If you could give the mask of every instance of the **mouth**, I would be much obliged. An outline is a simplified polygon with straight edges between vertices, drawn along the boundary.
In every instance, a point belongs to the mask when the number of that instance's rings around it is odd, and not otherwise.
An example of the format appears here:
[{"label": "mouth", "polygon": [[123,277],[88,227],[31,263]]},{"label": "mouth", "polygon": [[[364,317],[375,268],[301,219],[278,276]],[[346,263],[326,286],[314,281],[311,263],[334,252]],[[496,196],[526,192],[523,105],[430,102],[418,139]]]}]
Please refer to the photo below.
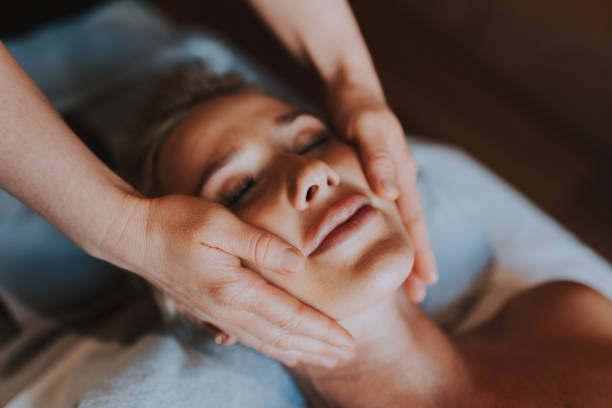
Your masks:
[{"label": "mouth", "polygon": [[378,210],[371,206],[371,202],[366,196],[359,194],[354,194],[345,197],[327,209],[317,224],[309,231],[310,243],[309,247],[312,248],[308,256],[317,256],[348,240],[367,225],[370,220],[375,216]]}]

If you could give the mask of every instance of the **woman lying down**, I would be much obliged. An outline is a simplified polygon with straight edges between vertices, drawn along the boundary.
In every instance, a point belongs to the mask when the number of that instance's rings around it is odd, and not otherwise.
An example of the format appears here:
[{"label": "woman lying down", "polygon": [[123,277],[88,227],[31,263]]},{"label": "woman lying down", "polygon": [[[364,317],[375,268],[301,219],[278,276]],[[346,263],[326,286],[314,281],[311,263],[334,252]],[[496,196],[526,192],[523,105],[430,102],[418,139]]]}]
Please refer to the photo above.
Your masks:
[{"label": "woman lying down", "polygon": [[[612,303],[591,288],[572,282],[553,282],[536,287],[511,299],[494,318],[473,330],[457,335],[444,334],[418,307],[407,300],[401,287],[413,263],[413,248],[393,203],[379,199],[369,188],[354,148],[333,137],[323,121],[246,85],[236,77],[211,78],[199,64],[182,66],[163,86],[169,92],[141,140],[147,153],[137,169],[124,166],[122,172],[149,195],[184,194],[199,196],[225,205],[244,221],[278,235],[308,256],[303,275],[280,276],[248,264],[271,282],[337,320],[352,333],[357,343],[356,356],[329,369],[288,360],[284,362],[313,404],[344,407],[403,407],[407,406],[474,407],[610,406],[612,399]],[[123,159],[123,163],[133,166],[134,160]]]}]

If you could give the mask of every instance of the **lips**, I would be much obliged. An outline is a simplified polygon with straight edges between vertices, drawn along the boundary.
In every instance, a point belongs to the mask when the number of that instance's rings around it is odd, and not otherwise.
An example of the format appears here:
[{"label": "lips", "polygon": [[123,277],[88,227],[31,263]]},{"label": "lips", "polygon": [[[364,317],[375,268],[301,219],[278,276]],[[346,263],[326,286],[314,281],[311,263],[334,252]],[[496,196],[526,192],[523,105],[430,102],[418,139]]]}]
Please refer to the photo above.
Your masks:
[{"label": "lips", "polygon": [[324,252],[349,238],[357,231],[363,227],[371,217],[378,211],[372,207],[370,201],[366,196],[358,194],[353,194],[343,198],[327,209],[319,221],[309,230],[307,235],[308,239],[309,256],[315,256]]}]

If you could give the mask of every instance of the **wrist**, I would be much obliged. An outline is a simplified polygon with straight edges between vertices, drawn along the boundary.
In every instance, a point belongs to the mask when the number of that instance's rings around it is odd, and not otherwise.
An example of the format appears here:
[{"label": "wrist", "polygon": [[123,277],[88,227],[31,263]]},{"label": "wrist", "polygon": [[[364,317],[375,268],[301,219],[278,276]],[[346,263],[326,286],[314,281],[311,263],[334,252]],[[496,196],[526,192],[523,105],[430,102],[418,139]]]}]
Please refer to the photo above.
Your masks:
[{"label": "wrist", "polygon": [[372,65],[368,64],[361,66],[356,63],[351,64],[346,62],[339,63],[333,74],[324,79],[326,86],[327,100],[333,104],[340,103],[358,98],[362,99],[366,97],[381,103],[385,101],[383,90],[377,74]]},{"label": "wrist", "polygon": [[338,132],[351,140],[352,128],[356,116],[364,112],[372,110],[378,110],[382,106],[387,106],[386,100],[379,82],[377,78],[369,80],[367,76],[348,76],[340,75],[328,84],[326,99],[327,106],[330,113],[333,124]]},{"label": "wrist", "polygon": [[102,231],[91,245],[84,250],[92,256],[113,264],[121,268],[140,274],[143,269],[144,254],[146,246],[146,230],[149,207],[149,200],[135,190],[127,191],[119,190],[113,192],[109,210],[110,216],[106,224],[102,226]]}]

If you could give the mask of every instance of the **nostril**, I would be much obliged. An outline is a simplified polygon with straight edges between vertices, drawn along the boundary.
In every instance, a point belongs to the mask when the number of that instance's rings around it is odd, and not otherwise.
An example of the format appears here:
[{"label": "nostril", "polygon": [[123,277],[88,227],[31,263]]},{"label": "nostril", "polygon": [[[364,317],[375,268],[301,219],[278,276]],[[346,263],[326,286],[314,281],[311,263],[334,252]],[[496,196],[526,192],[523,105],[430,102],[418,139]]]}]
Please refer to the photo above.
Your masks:
[{"label": "nostril", "polygon": [[328,186],[332,186],[333,182],[331,179],[331,178],[328,177],[327,180],[327,184]]},{"label": "nostril", "polygon": [[306,196],[306,201],[310,201],[314,196],[316,193],[318,189],[318,186],[314,185],[315,186],[311,186],[307,191]]}]

